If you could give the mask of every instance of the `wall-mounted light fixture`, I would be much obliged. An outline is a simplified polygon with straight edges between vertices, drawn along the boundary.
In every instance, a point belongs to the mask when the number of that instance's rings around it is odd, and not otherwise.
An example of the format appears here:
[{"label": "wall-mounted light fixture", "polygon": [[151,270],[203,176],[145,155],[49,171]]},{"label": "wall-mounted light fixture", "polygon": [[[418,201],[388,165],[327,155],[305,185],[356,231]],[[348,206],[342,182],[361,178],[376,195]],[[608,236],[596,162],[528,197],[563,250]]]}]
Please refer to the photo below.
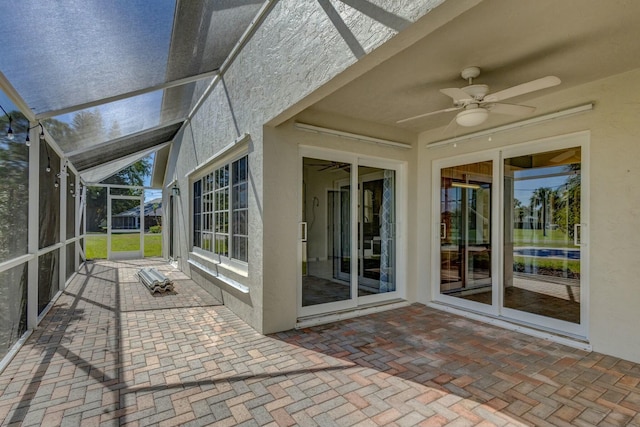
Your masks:
[{"label": "wall-mounted light fixture", "polygon": [[12,118],[0,104],[0,107],[8,119],[8,123],[7,136],[9,140],[13,140],[14,138],[14,134],[11,126],[12,122]]},{"label": "wall-mounted light fixture", "polygon": [[180,194],[180,189],[177,184],[177,183],[178,182],[174,183],[174,184],[171,189],[174,196],[179,196]]}]

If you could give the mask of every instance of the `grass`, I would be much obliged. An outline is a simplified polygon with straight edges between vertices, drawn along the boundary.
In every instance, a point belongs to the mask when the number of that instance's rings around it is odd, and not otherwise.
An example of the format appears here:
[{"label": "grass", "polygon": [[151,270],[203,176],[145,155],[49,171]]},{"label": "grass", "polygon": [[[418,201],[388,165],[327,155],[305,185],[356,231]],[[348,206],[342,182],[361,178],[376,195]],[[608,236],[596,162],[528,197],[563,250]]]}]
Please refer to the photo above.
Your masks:
[{"label": "grass", "polygon": [[513,235],[514,245],[517,246],[555,247],[574,247],[573,240],[569,235],[560,230],[546,230],[546,236],[543,235],[543,230],[537,229],[513,229]]},{"label": "grass", "polygon": [[[85,243],[86,255],[88,259],[107,259],[107,234],[86,234]],[[117,251],[134,251],[139,250],[139,233],[131,234],[112,234],[112,250]],[[144,257],[157,257],[162,255],[162,238],[161,234],[145,234],[144,239]]]}]

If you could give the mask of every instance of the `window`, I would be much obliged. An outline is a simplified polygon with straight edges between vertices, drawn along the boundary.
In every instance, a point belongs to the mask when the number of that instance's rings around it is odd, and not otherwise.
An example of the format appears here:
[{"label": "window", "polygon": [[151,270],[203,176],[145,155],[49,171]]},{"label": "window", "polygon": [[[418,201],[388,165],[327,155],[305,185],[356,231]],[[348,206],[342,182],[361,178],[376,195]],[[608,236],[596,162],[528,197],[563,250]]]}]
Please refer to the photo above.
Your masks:
[{"label": "window", "polygon": [[247,155],[240,159],[224,165],[205,175],[193,183],[193,246],[220,256],[246,262],[248,258],[248,186]]}]

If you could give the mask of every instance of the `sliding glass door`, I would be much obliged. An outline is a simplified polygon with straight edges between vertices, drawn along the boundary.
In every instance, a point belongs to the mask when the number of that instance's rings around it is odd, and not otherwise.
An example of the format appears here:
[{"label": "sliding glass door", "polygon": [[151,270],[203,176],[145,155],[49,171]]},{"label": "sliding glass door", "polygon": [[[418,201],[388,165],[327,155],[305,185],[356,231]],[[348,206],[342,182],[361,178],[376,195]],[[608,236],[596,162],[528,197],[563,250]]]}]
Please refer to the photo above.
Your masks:
[{"label": "sliding glass door", "polygon": [[436,161],[434,171],[434,215],[437,219],[433,229],[439,236],[434,265],[434,299],[455,306],[581,336],[586,336],[586,315],[583,302],[586,294],[586,230],[584,209],[585,173],[584,157],[587,135],[578,134],[555,141],[547,141],[535,145],[527,144],[485,154],[479,161],[466,162],[479,156]]},{"label": "sliding glass door", "polygon": [[492,303],[491,238],[491,226],[492,162],[488,161],[441,169],[440,225],[441,235],[440,258],[441,256],[440,293],[488,304]]},{"label": "sliding glass door", "polygon": [[301,257],[299,295],[299,312],[303,316],[354,308],[361,304],[387,299],[397,294],[397,233],[396,210],[397,188],[396,169],[383,167],[376,162],[345,156],[323,156],[321,151],[317,156],[302,157],[302,193],[300,238]]},{"label": "sliding glass door", "polygon": [[503,160],[504,178],[504,250],[503,311],[508,315],[553,328],[559,327],[569,332],[578,331],[582,322],[583,306],[581,302],[585,286],[584,273],[583,235],[584,227],[582,203],[583,175],[582,149],[579,145],[561,149],[532,153],[517,151],[506,152]]},{"label": "sliding glass door", "polygon": [[498,264],[495,255],[494,244],[497,235],[495,225],[496,211],[495,167],[492,158],[482,161],[469,163],[452,161],[444,162],[437,170],[436,181],[439,185],[438,191],[437,210],[439,239],[438,252],[438,300],[485,312],[491,312],[494,301],[495,268]]}]

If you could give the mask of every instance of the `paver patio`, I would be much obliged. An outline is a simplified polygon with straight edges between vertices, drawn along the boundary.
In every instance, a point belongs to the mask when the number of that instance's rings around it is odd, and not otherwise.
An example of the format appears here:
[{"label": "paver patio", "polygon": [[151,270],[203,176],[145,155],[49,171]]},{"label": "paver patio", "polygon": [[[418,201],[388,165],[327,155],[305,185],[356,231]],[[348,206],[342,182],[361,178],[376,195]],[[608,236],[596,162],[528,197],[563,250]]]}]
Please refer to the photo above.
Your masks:
[{"label": "paver patio", "polygon": [[[5,371],[0,376],[0,418],[4,425],[161,425],[236,425],[487,426],[560,425],[589,426],[640,426],[640,365],[596,353],[589,353],[417,305],[319,327],[264,336],[257,333],[180,272],[158,260],[88,263],[79,273]],[[174,280],[176,293],[153,297],[134,277],[141,265],[157,267]]]}]

